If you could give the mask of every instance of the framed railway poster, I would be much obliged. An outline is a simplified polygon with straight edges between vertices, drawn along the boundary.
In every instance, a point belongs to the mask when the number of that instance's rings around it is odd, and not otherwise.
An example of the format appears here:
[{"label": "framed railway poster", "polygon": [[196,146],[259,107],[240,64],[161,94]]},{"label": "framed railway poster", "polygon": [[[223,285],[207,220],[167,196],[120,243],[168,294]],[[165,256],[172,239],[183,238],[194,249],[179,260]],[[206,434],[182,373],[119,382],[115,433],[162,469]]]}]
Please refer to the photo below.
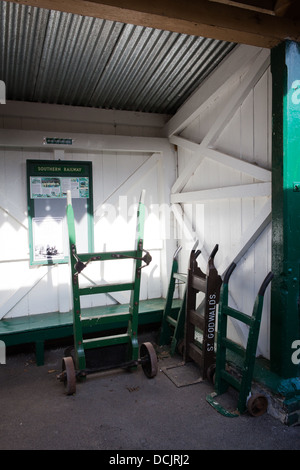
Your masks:
[{"label": "framed railway poster", "polygon": [[74,209],[77,244],[81,252],[93,252],[93,199],[92,176],[92,163],[88,162],[53,160],[27,160],[27,188],[29,235],[30,265],[62,263],[68,263],[68,235],[66,218],[67,190],[71,191],[73,209]]}]

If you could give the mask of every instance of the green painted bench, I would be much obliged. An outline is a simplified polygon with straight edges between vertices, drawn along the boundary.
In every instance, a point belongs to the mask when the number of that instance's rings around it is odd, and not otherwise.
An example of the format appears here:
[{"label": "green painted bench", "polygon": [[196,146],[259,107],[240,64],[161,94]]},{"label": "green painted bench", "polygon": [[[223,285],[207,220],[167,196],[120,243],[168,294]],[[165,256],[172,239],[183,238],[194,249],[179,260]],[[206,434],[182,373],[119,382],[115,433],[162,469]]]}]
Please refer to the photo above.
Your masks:
[{"label": "green painted bench", "polygon": [[[44,364],[44,349],[45,341],[71,337],[73,334],[72,312],[63,313],[56,312],[34,315],[0,320],[0,340],[4,341],[6,347],[31,343],[35,344],[36,363],[39,366]],[[141,300],[139,308],[139,326],[155,323],[161,323],[163,310],[165,305],[165,299],[159,298],[160,299]],[[89,317],[101,314],[101,311],[106,314],[111,313],[111,314],[120,313],[128,311],[128,305],[110,305],[112,306],[95,307],[86,309],[82,309],[82,315]],[[100,325],[102,324],[94,324],[90,327],[85,327],[84,334],[88,334],[111,329],[110,324]],[[179,309],[181,300],[174,300],[172,308],[175,310]],[[120,328],[127,327],[127,322],[121,323],[119,325],[113,324],[113,328]]]}]

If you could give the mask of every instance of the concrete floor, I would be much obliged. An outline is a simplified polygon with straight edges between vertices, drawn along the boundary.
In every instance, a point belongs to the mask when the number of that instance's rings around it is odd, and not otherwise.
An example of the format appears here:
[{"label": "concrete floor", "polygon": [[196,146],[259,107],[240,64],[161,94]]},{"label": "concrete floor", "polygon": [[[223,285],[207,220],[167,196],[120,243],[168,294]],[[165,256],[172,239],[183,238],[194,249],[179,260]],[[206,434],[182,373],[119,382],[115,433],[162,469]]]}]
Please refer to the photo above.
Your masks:
[{"label": "concrete floor", "polygon": [[104,373],[90,375],[84,383],[77,384],[76,395],[65,396],[63,384],[56,379],[56,375],[61,372],[61,360],[64,354],[64,347],[56,347],[45,351],[45,366],[36,367],[33,352],[20,352],[8,355],[5,365],[0,365],[1,404],[0,438],[0,450],[52,450],[56,449],[69,450],[97,450],[118,451],[144,451],[148,450],[173,452],[193,450],[300,450],[300,426],[288,427],[268,414],[254,418],[247,414],[234,418],[227,418],[215,411],[206,401],[206,395],[212,391],[212,386],[207,381],[178,388],[163,371],[167,366],[180,363],[181,357],[170,358],[166,353],[159,355],[159,371],[155,378],[147,379],[140,365],[136,371],[129,372],[118,369]]}]

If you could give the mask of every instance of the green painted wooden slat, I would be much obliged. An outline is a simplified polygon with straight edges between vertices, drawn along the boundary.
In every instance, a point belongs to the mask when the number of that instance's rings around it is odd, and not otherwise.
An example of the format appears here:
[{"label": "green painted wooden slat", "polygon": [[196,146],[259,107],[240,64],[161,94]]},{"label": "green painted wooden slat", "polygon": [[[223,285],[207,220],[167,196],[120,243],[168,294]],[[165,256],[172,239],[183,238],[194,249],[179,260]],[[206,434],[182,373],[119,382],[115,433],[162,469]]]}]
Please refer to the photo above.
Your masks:
[{"label": "green painted wooden slat", "polygon": [[124,334],[122,335],[115,335],[89,339],[83,340],[83,343],[84,349],[90,349],[121,344],[125,344],[130,342],[131,340],[130,335],[128,334]]},{"label": "green painted wooden slat", "polygon": [[[44,341],[71,337],[73,334],[73,316],[72,312],[62,313],[58,312],[49,313],[0,320],[0,339],[4,341],[7,346],[13,346],[31,343],[37,344]],[[96,317],[102,314],[108,319],[103,322],[92,322],[88,327],[83,321],[83,333],[96,333],[109,330],[113,328],[123,328],[127,326],[129,320],[123,321],[121,317],[119,322],[109,322],[109,315],[120,315],[128,312],[129,304],[114,305],[95,307],[83,309],[81,312],[83,320],[86,317]],[[160,324],[165,303],[165,298],[159,298],[140,301],[138,319],[139,326],[154,324]],[[37,356],[37,365],[43,365],[44,361],[44,354],[40,344]],[[177,312],[181,303],[180,299],[175,299],[172,305],[172,311]]]}]

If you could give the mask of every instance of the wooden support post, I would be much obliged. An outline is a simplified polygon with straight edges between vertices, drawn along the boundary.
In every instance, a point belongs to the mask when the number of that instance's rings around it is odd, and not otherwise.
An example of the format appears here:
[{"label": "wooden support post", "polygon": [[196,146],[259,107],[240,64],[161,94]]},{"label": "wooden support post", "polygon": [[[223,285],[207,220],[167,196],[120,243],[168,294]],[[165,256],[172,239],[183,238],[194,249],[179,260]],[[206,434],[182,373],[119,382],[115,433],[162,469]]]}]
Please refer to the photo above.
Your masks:
[{"label": "wooden support post", "polygon": [[300,185],[300,161],[299,157],[300,139],[300,43],[286,41],[272,50],[271,60],[273,79],[273,121],[272,164],[273,168],[272,189],[272,270],[274,274],[274,280],[272,284],[271,311],[271,369],[283,378],[290,378],[299,375],[299,365],[292,360],[292,343],[300,338],[299,297],[300,253]]}]

